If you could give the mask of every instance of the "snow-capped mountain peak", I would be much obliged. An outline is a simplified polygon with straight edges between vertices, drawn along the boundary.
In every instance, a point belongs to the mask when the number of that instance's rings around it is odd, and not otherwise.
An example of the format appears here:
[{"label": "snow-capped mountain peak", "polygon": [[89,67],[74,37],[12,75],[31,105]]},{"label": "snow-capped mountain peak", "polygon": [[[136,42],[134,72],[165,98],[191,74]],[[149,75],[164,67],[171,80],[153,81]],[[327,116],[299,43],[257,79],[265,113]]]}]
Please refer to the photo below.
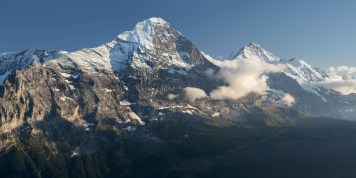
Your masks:
[{"label": "snow-capped mountain peak", "polygon": [[133,30],[124,32],[117,36],[117,38],[110,42],[94,48],[84,49],[70,53],[51,63],[61,64],[59,66],[67,66],[67,68],[73,68],[78,67],[92,73],[99,70],[122,72],[132,69],[152,73],[160,69],[168,70],[172,72],[179,71],[179,73],[184,73],[193,67],[198,64],[206,63],[207,61],[193,43],[176,30],[167,22],[160,18],[153,17],[137,23]]},{"label": "snow-capped mountain peak", "polygon": [[297,81],[301,84],[305,83],[321,81],[325,77],[320,73],[323,71],[318,71],[305,61],[300,59],[296,59],[294,58],[286,60],[279,57],[266,50],[259,45],[255,43],[251,43],[246,46],[239,50],[239,51],[236,55],[232,60],[255,60],[259,62],[266,62],[272,64],[280,64],[287,65],[283,72]]},{"label": "snow-capped mountain peak", "polygon": [[[300,84],[302,88],[312,93],[318,93],[310,83],[323,81],[327,76],[323,70],[314,68],[304,60],[292,58],[293,59],[283,59],[271,53],[264,49],[260,45],[253,43],[251,43],[239,50],[239,52],[235,54],[235,56],[231,58],[224,61],[217,60],[213,58],[206,54],[204,54],[207,59],[211,62],[217,66],[223,66],[230,65],[231,61],[246,60],[251,60],[256,61],[260,63],[266,63],[270,64],[283,65],[284,69],[279,72],[282,72],[296,81]],[[230,54],[234,56],[234,53]]]},{"label": "snow-capped mountain peak", "polygon": [[165,29],[165,34],[167,30],[171,26],[164,20],[161,18],[153,17],[148,19],[147,19],[136,24],[135,28],[131,31],[128,31],[124,32],[118,36],[118,39],[124,41],[134,43],[136,43],[149,49],[153,47],[154,47],[153,40],[154,42],[154,38],[158,32],[157,33],[158,28]]},{"label": "snow-capped mountain peak", "polygon": [[264,49],[259,45],[255,43],[251,43],[246,46],[245,46],[241,49],[239,51],[233,58],[234,59],[251,59],[259,61],[270,62],[277,62],[281,60],[280,58],[271,53]]}]

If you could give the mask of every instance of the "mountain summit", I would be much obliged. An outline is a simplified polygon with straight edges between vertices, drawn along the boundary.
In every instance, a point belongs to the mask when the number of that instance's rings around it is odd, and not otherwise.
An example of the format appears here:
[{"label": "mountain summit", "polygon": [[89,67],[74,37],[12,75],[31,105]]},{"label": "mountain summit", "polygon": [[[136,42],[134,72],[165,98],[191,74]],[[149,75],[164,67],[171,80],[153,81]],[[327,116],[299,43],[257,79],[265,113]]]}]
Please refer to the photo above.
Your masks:
[{"label": "mountain summit", "polygon": [[245,46],[236,53],[232,53],[230,60],[253,60],[259,62],[265,62],[271,64],[280,64],[285,65],[285,69],[283,71],[285,74],[294,79],[307,90],[315,93],[316,91],[312,89],[312,88],[308,83],[314,82],[318,82],[324,80],[326,76],[324,71],[320,70],[314,68],[304,60],[292,58],[293,59],[283,59],[277,56],[266,50],[261,46],[255,43],[250,43]]},{"label": "mountain summit", "polygon": [[153,48],[154,46],[154,41],[156,36],[160,36],[166,35],[164,36],[167,40],[172,34],[173,36],[177,35],[175,30],[171,28],[169,24],[161,18],[152,17],[136,24],[136,25],[132,31],[128,31],[124,32],[118,36],[118,39],[129,42],[136,43],[149,49]]},{"label": "mountain summit", "polygon": [[63,56],[57,60],[53,61],[57,65],[66,66],[69,68],[73,68],[78,67],[84,70],[91,71],[103,70],[124,73],[132,69],[153,73],[159,69],[172,69],[171,71],[177,71],[186,72],[194,66],[205,63],[209,63],[191,41],[187,39],[180,33],[172,27],[167,22],[160,18],[150,18],[138,23],[137,24],[132,31],[127,31],[117,36],[117,38],[110,42],[95,48],[83,49]]},{"label": "mountain summit", "polygon": [[234,59],[252,59],[258,61],[273,62],[277,62],[281,60],[280,58],[271,53],[264,49],[259,45],[255,43],[250,43],[246,46],[245,46],[236,53],[235,56],[231,56],[233,60]]}]

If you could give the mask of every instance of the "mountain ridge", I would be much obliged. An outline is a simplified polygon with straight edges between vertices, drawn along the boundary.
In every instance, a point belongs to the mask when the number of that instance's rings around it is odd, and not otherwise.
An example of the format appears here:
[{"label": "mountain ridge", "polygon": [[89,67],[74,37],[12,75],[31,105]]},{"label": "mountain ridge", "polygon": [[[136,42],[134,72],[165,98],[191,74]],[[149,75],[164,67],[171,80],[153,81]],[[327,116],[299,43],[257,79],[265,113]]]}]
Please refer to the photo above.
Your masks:
[{"label": "mountain ridge", "polygon": [[[254,157],[263,162],[259,166],[264,167],[274,165],[264,159],[282,153],[281,157],[272,158],[277,162],[270,175],[289,176],[274,170],[279,170],[291,152],[296,153],[292,159],[296,160],[300,155],[309,158],[310,154],[305,154],[305,146],[312,148],[324,148],[327,155],[336,148],[328,141],[339,140],[348,150],[354,150],[352,141],[356,125],[349,121],[332,119],[328,117],[350,120],[355,120],[356,94],[344,95],[336,91],[313,84],[328,78],[327,71],[318,70],[301,60],[287,60],[279,58],[256,44],[250,44],[242,49],[235,59],[227,60],[217,60],[202,52],[188,39],[160,18],[151,18],[138,23],[132,31],[124,32],[113,40],[94,48],[86,48],[72,52],[57,51],[52,53],[44,51],[18,53],[3,55],[13,56],[11,65],[3,65],[4,82],[0,86],[0,173],[10,177],[192,177],[234,177],[236,170],[244,175],[262,175],[253,170],[251,174],[245,165],[252,166],[256,165],[255,161],[244,161]],[[314,162],[306,165],[304,160],[299,164],[293,164],[292,168],[319,168]],[[338,162],[348,164],[350,158],[337,150],[341,157]],[[317,160],[335,162],[322,155]],[[226,174],[226,168],[234,174]],[[240,168],[235,170],[236,163]],[[346,130],[347,138],[343,137]]]},{"label": "mountain ridge", "polygon": [[[123,106],[119,103],[124,100],[136,103],[145,98],[144,107],[162,107],[162,103],[168,104],[169,102],[186,103],[187,92],[185,87],[192,87],[203,93],[209,93],[219,87],[226,85],[226,82],[207,77],[205,73],[211,68],[216,74],[220,69],[215,60],[202,52],[190,41],[161,18],[151,18],[138,23],[132,31],[123,32],[116,39],[95,48],[86,48],[73,52],[62,52],[52,60],[46,60],[47,56],[43,56],[38,67],[43,69],[42,73],[46,71],[52,73],[44,75],[50,81],[49,86],[52,99],[48,98],[48,104],[56,108],[61,105],[61,101],[69,101],[74,102],[65,107],[79,107],[78,111],[69,111],[55,111],[64,117],[87,117],[98,105],[94,105],[89,108],[80,108],[83,93],[79,90],[85,87],[95,85],[97,89],[89,91],[94,93],[103,92],[109,94],[116,93],[119,98],[102,95],[103,99],[87,98],[88,101],[96,100],[105,108],[105,104],[100,101],[114,101],[116,108],[110,117],[122,120],[129,118],[140,121],[135,115],[144,116],[145,114],[135,113],[143,109],[136,105],[130,106],[124,116],[115,116]],[[302,87],[297,93],[294,88],[280,87],[281,83],[276,83],[278,78],[263,78],[274,81],[274,86],[266,93],[272,95],[272,99],[260,99],[256,98],[253,100],[263,100],[258,102],[265,106],[274,102],[278,107],[280,102],[276,101],[292,93],[296,103],[293,108],[303,112],[320,113],[318,109],[313,106],[305,106],[309,96],[306,92],[311,93],[316,102],[328,103],[334,99],[329,99],[332,93],[332,97],[339,97],[342,102],[353,103],[352,99],[337,94],[315,86],[310,82],[319,82],[323,77],[321,73],[302,60],[288,60],[282,59],[265,50],[261,46],[253,43],[242,48],[232,61],[245,60],[253,60],[273,64],[283,64],[287,66],[282,72],[290,78],[278,77],[284,80],[294,80]],[[5,87],[5,96],[10,96],[9,88],[17,85],[9,80]],[[337,111],[343,113],[350,108],[346,103]],[[25,89],[21,89],[25,98],[34,98],[39,96],[28,96]],[[157,101],[146,101],[148,96],[157,97]],[[211,103],[211,98],[203,94],[202,101],[206,100]],[[25,77],[21,72],[14,75],[19,79]],[[5,109],[7,113],[1,116],[6,117],[14,110]],[[90,76],[95,78],[96,84],[90,84]],[[215,111],[206,111],[211,115],[217,115]],[[31,110],[31,106],[27,103],[26,110]],[[337,114],[331,113],[326,116],[340,116]],[[247,95],[237,100],[246,100]],[[152,87],[150,92],[144,88]],[[33,67],[32,71],[37,72],[37,68]],[[31,62],[23,68],[31,66]],[[118,86],[110,86],[110,82]],[[35,61],[29,56],[29,61]],[[108,79],[99,81],[103,77]],[[46,108],[45,112],[52,112]],[[41,113],[42,120],[45,115]],[[217,113],[222,116],[222,111]],[[55,100],[55,104],[49,104]],[[166,98],[177,98],[171,100]],[[23,110],[22,115],[27,112]],[[347,114],[352,115],[353,111]],[[4,121],[9,120],[3,117]],[[10,71],[5,74],[10,75]],[[31,75],[28,71],[26,75]],[[6,75],[1,77],[5,79]]]}]

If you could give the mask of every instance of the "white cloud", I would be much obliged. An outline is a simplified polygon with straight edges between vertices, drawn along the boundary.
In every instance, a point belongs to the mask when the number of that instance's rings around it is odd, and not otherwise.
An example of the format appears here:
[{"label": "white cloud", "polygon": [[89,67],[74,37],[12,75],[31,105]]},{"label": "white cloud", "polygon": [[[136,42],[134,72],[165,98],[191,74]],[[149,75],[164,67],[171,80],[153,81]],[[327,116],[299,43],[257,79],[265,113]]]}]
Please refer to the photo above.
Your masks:
[{"label": "white cloud", "polygon": [[313,83],[314,85],[321,86],[328,89],[332,89],[339,92],[344,95],[348,95],[352,93],[356,93],[356,80],[354,79],[344,79],[346,80],[340,79],[328,79],[326,80],[321,82]]},{"label": "white cloud", "polygon": [[329,68],[326,72],[328,76],[324,81],[312,83],[314,84],[312,85],[321,86],[328,89],[332,89],[341,93],[342,94],[347,95],[352,93],[356,93],[356,67],[338,66],[340,67],[333,67]]},{"label": "white cloud", "polygon": [[342,75],[355,74],[356,72],[356,67],[340,66],[338,67],[332,67],[327,70],[327,74],[330,75],[334,76],[335,75]]},{"label": "white cloud", "polygon": [[213,75],[212,71],[205,71],[208,76],[217,78],[225,81],[229,85],[225,86],[222,86],[214,90],[210,94],[211,99],[237,99],[243,97],[252,92],[259,94],[264,94],[268,88],[267,81],[268,77],[266,75],[267,73],[278,72],[282,71],[285,66],[283,65],[279,65],[269,64],[265,62],[261,61],[251,60],[228,60],[224,61],[220,61],[219,65],[221,68],[217,75]]},{"label": "white cloud", "polygon": [[184,88],[184,90],[185,94],[189,100],[190,101],[192,102],[196,100],[196,99],[200,99],[208,97],[207,96],[207,95],[204,90],[203,90],[199,88],[191,87],[188,87]]},{"label": "white cloud", "polygon": [[285,93],[285,95],[281,98],[281,102],[286,105],[290,107],[294,105],[296,102],[295,98],[291,95],[289,93]]}]

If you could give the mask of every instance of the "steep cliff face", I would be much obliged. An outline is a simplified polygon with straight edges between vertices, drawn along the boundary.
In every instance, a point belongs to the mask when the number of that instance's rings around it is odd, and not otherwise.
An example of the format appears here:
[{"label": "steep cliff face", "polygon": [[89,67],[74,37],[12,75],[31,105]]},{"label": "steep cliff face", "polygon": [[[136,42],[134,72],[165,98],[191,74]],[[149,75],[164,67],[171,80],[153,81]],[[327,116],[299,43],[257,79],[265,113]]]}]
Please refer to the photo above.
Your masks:
[{"label": "steep cliff face", "polygon": [[[112,75],[96,76],[83,73],[68,74],[57,71],[50,68],[39,66],[33,66],[22,72],[18,72],[11,74],[4,84],[4,88],[1,100],[1,119],[2,131],[8,131],[15,128],[27,125],[35,127],[37,122],[41,122],[47,119],[52,119],[59,117],[69,121],[81,125],[87,121],[84,119],[90,116],[88,122],[98,118],[121,120],[119,112],[120,108],[119,103],[122,99],[124,87],[120,81]],[[101,79],[105,76],[106,80]]]},{"label": "steep cliff face", "polygon": [[[194,45],[166,22],[158,18],[151,18],[137,24],[133,31],[125,32],[112,41],[95,48],[85,49],[71,53],[61,52],[57,54],[44,51],[37,52],[35,56],[26,54],[27,58],[22,58],[17,66],[12,64],[5,67],[7,71],[14,71],[6,79],[1,90],[0,106],[1,128],[2,133],[25,130],[31,134],[50,134],[55,135],[54,131],[61,131],[51,128],[66,123],[76,127],[71,132],[75,133],[80,130],[89,132],[108,129],[118,133],[123,132],[131,132],[148,121],[157,119],[160,112],[159,108],[174,104],[180,104],[185,107],[177,110],[187,111],[186,107],[199,113],[195,107],[189,108],[182,90],[189,85],[211,90],[219,84],[210,84],[210,80],[204,76],[204,70],[209,69],[217,69],[217,67],[208,61]],[[177,98],[173,102],[166,97],[170,94],[176,94]],[[8,57],[7,62],[18,58]],[[27,62],[22,64],[22,59]]]},{"label": "steep cliff face", "polygon": [[0,54],[0,87],[6,78],[12,72],[16,70],[20,70],[20,71],[25,69],[31,65],[37,64],[41,64],[49,60],[51,60],[60,56],[67,53],[67,52],[59,50],[55,51],[49,51],[41,49],[35,49],[31,50],[26,50],[19,53],[6,53]]}]

